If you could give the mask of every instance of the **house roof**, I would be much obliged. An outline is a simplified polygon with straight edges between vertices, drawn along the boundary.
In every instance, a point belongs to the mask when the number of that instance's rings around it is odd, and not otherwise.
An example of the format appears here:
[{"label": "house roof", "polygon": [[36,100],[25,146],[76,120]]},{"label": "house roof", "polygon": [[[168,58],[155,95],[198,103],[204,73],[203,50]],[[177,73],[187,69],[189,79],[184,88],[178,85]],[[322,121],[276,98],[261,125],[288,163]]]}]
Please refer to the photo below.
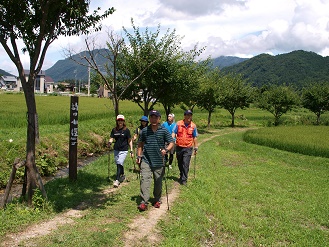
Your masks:
[{"label": "house roof", "polygon": [[48,83],[54,83],[54,80],[49,76],[45,76],[45,82]]},{"label": "house roof", "polygon": [[[45,76],[45,70],[40,70],[40,72],[36,75],[41,76],[41,75]],[[24,74],[27,75],[29,75],[30,71],[31,70],[24,70]]]},{"label": "house roof", "polygon": [[7,81],[7,83],[12,82],[17,82],[17,78],[14,76],[1,76],[2,81],[6,83]]}]

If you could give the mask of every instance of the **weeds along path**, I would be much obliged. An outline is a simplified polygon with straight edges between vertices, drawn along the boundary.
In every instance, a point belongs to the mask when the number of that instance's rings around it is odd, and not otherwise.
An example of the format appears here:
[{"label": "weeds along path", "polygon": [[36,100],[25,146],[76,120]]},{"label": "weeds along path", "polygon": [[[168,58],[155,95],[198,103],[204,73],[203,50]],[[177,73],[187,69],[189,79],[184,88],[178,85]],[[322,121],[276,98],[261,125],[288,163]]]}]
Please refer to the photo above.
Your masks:
[{"label": "weeds along path", "polygon": [[[135,218],[132,221],[128,226],[129,230],[125,233],[123,241],[126,247],[135,246],[149,246],[156,245],[157,242],[161,241],[161,232],[155,227],[160,219],[166,215],[168,211],[168,207],[166,195],[161,198],[162,204],[160,209],[151,207],[146,211],[140,214]],[[66,212],[62,213],[47,221],[30,226],[24,231],[13,234],[8,234],[4,239],[0,246],[6,247],[9,246],[13,247],[20,246],[22,241],[28,242],[28,246],[33,246],[33,239],[39,237],[45,236],[55,230],[59,227],[66,224],[74,224],[76,219],[88,214],[88,209],[89,203],[83,202],[77,207]],[[247,130],[247,128],[235,128],[223,131],[223,130],[214,131],[212,136],[199,142],[199,146],[208,141],[216,137],[225,135],[234,132]],[[100,205],[106,200],[107,195],[114,193],[119,189],[113,188],[108,188],[95,198],[93,201]],[[168,196],[169,204],[171,205],[179,195],[180,185],[175,183],[171,191],[169,191]],[[129,185],[127,183],[123,183],[120,187]]]},{"label": "weeds along path", "polygon": [[[17,232],[13,234],[8,234],[3,242],[2,241],[0,247],[15,247],[22,246],[20,243],[23,241],[31,242],[32,243],[25,246],[33,246],[33,238],[40,237],[47,235],[52,231],[57,229],[61,226],[67,224],[74,224],[75,222],[74,220],[82,217],[88,213],[87,209],[90,205],[88,203],[82,202],[75,208],[63,213],[59,214],[53,218],[47,221],[40,223],[38,223],[28,227],[25,231],[21,232]],[[96,205],[100,205],[106,201],[107,195],[115,193],[117,189],[112,187],[102,191],[102,193],[95,197],[93,201]],[[127,183],[124,183],[120,186],[127,186]]]}]

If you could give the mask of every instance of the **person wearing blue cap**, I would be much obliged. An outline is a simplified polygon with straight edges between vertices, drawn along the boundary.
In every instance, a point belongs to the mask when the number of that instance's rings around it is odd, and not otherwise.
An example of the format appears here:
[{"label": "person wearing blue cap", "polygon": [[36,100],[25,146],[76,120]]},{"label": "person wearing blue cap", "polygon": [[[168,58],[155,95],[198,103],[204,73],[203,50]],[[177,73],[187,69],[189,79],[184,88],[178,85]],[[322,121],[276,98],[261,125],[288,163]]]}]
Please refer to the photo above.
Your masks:
[{"label": "person wearing blue cap", "polygon": [[139,135],[141,130],[146,127],[147,127],[147,126],[149,122],[148,117],[146,116],[142,116],[139,121],[140,121],[140,126],[135,129],[133,139],[134,143],[137,139],[138,140]]},{"label": "person wearing blue cap", "polygon": [[177,122],[175,129],[173,131],[175,135],[176,139],[176,153],[177,161],[180,173],[179,181],[181,185],[186,185],[187,181],[190,164],[190,160],[194,150],[194,155],[196,155],[198,148],[197,135],[198,137],[197,127],[193,121],[192,123],[192,118],[193,112],[190,110],[186,110],[184,113],[184,119]]},{"label": "person wearing blue cap", "polygon": [[[138,207],[139,211],[145,211],[148,207],[150,196],[150,189],[153,176],[154,186],[153,192],[154,198],[154,202],[153,204],[155,208],[160,208],[161,203],[162,185],[162,181],[164,177],[165,170],[164,165],[164,157],[168,151],[172,148],[174,144],[172,136],[167,129],[160,125],[161,114],[156,110],[152,110],[149,114],[149,118],[150,124],[145,128],[141,132],[138,141],[138,150],[137,163],[140,164],[141,173],[140,186],[140,193],[142,200]],[[169,143],[166,149],[165,145],[166,143]]]}]

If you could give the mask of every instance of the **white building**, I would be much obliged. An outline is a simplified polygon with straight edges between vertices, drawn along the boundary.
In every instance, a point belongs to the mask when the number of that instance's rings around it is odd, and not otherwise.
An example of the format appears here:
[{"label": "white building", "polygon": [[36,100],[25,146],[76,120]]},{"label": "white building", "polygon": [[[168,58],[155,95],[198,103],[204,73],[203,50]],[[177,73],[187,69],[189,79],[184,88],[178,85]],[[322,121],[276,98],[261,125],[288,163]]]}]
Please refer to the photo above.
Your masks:
[{"label": "white building", "polygon": [[45,76],[45,93],[53,93],[54,91],[54,83],[53,79],[49,76]]},{"label": "white building", "polygon": [[[35,93],[53,93],[54,82],[51,77],[47,77],[46,81],[45,71],[43,70],[42,69],[36,77],[34,85],[34,89]],[[0,88],[3,88],[7,90],[18,91],[16,92],[23,91],[22,84],[20,78],[15,76],[1,76],[0,79]],[[29,72],[29,70],[24,70],[24,72],[26,80],[28,80]]]},{"label": "white building", "polygon": [[0,88],[6,90],[15,90],[17,87],[17,77],[13,76],[1,76],[0,79]]}]

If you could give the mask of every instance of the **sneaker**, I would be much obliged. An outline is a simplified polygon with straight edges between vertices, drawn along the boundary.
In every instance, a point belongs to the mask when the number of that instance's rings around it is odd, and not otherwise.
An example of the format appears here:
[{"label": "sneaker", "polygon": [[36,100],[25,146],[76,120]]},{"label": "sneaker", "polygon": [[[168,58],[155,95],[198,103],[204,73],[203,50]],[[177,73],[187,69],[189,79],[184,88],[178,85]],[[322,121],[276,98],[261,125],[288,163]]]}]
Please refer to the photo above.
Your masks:
[{"label": "sneaker", "polygon": [[169,169],[172,169],[172,165],[169,165]]},{"label": "sneaker", "polygon": [[126,180],[125,175],[121,175],[119,179],[120,184],[121,183],[124,182],[125,178]]},{"label": "sneaker", "polygon": [[120,184],[121,183],[117,180],[115,180],[113,184],[113,185],[116,189]]},{"label": "sneaker", "polygon": [[156,208],[160,208],[161,203],[162,202],[158,201],[154,203],[154,207]]},{"label": "sneaker", "polygon": [[144,211],[147,210],[147,204],[143,203],[141,203],[138,207],[138,208],[140,211]]}]

